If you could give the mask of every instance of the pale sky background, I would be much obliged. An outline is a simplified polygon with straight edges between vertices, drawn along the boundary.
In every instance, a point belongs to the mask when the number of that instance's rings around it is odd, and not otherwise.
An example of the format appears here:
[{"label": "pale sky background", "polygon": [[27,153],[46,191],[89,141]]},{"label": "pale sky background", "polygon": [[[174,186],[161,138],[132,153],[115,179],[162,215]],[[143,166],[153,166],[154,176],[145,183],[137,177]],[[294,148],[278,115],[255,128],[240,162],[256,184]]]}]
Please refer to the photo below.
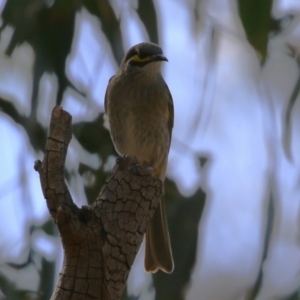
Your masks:
[{"label": "pale sky background", "polygon": [[[192,195],[201,185],[207,194],[207,202],[199,225],[198,254],[191,281],[186,293],[186,300],[241,300],[256,281],[262,261],[269,194],[272,188],[275,206],[275,216],[267,258],[263,265],[263,285],[256,300],[282,299],[300,288],[300,245],[299,218],[300,112],[299,95],[292,114],[292,161],[287,159],[282,148],[282,120],[288,100],[299,76],[299,69],[294,58],[287,55],[287,43],[300,50],[300,2],[296,0],[274,0],[273,13],[279,19],[291,13],[295,15],[281,35],[271,38],[269,45],[269,55],[265,67],[261,68],[257,55],[248,43],[238,15],[235,0],[204,0],[199,8],[201,23],[193,25],[190,6],[193,1],[157,0],[156,5],[160,10],[158,21],[162,29],[160,43],[169,61],[163,68],[163,74],[173,96],[175,111],[175,123],[172,146],[169,157],[168,177],[174,179],[183,195]],[[37,251],[47,255],[48,259],[54,259],[61,248],[60,241],[37,232],[31,240],[25,239],[29,234],[26,223],[42,224],[49,214],[41,190],[38,175],[33,169],[34,160],[43,158],[43,153],[36,153],[31,147],[23,129],[0,111],[0,137],[1,149],[0,172],[0,244],[1,262],[23,262],[29,248],[28,242],[32,243]],[[99,21],[84,9],[77,14],[76,25],[76,37],[67,66],[67,75],[77,88],[87,93],[88,101],[69,89],[61,106],[73,115],[73,123],[94,120],[103,109],[104,94],[108,80],[116,71],[117,65],[108,49],[109,45],[104,35],[99,29]],[[1,35],[0,46],[0,96],[14,102],[19,112],[29,116],[28,102],[31,96],[33,52],[29,45],[22,45],[14,51],[11,58],[5,57],[4,52],[13,32],[12,28],[6,28]],[[127,33],[124,37],[124,49],[149,39],[129,1],[114,0],[113,3],[123,3],[123,9],[115,12],[122,20],[122,31]],[[140,296],[142,300],[154,299],[154,290],[149,290],[152,277],[143,270],[144,251],[142,247],[130,274],[128,293]],[[39,86],[45,107],[39,107],[39,121],[47,127],[55,100],[57,81],[54,75],[45,75]],[[85,151],[73,137],[69,150],[66,167],[76,171]],[[18,285],[29,288],[38,276],[37,271],[33,269],[13,273],[2,268],[1,272],[9,273]],[[78,206],[86,204],[83,181],[79,176],[72,179],[70,190]],[[96,156],[91,155],[83,162],[96,168],[102,163]],[[198,158],[199,154],[209,154],[210,159],[205,168],[201,169]],[[212,48],[210,34],[213,27],[216,31],[216,45]],[[0,0],[2,10],[5,1]],[[60,260],[57,267],[59,272],[61,264]],[[18,170],[24,171],[20,177]]]}]

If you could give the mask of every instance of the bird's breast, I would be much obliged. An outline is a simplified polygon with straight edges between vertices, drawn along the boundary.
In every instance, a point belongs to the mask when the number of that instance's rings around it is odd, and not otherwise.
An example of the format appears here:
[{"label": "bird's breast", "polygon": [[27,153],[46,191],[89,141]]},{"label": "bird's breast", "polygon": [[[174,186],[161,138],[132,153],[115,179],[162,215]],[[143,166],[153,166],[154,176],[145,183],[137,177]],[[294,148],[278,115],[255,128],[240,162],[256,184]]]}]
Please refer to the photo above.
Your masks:
[{"label": "bird's breast", "polygon": [[166,159],[168,153],[170,141],[168,126],[167,114],[168,104],[168,95],[164,94],[164,89],[160,88],[159,84],[152,84],[144,85],[137,81],[125,84],[120,83],[111,90],[108,95],[108,114],[110,125],[111,135],[117,151],[121,154],[135,156],[141,165],[153,165],[160,164],[162,160]]}]

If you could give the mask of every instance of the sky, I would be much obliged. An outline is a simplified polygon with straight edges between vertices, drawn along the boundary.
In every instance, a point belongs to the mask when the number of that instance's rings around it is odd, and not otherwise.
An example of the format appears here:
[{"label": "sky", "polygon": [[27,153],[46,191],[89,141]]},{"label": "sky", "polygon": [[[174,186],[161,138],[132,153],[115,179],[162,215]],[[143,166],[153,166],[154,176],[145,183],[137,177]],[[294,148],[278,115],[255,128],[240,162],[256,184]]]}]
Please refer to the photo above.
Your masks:
[{"label": "sky", "polygon": [[[288,160],[282,148],[282,121],[287,102],[299,75],[299,69],[293,58],[287,54],[287,43],[299,51],[300,31],[300,3],[295,0],[276,0],[273,5],[273,13],[278,19],[293,14],[295,18],[286,21],[285,29],[281,35],[271,38],[269,46],[269,56],[265,66],[261,67],[257,55],[246,40],[245,34],[238,16],[235,1],[225,0],[203,1],[199,8],[201,22],[193,23],[190,7],[192,1],[155,1],[162,14],[158,15],[158,22],[161,27],[160,44],[169,61],[163,68],[163,75],[172,93],[175,110],[175,123],[169,159],[168,176],[175,181],[181,193],[186,196],[191,195],[201,186],[208,195],[203,216],[200,222],[196,264],[193,271],[191,283],[186,292],[186,300],[204,299],[225,300],[242,300],[255,282],[261,267],[267,221],[269,195],[272,190],[275,205],[274,220],[267,257],[263,264],[263,285],[256,299],[263,300],[285,297],[300,287],[299,208],[299,159],[300,141],[298,132],[300,105],[296,102],[292,118],[292,160]],[[30,221],[40,225],[48,214],[41,190],[38,176],[33,169],[33,162],[37,159],[42,159],[42,153],[36,153],[30,146],[24,130],[0,111],[0,140],[2,145],[0,167],[0,228],[6,228],[9,223],[9,231],[1,230],[0,250],[2,262],[22,260],[29,246],[24,236],[29,234],[25,225]],[[76,36],[66,70],[69,78],[79,90],[87,91],[87,100],[68,89],[61,106],[73,115],[73,123],[94,120],[103,109],[104,95],[108,80],[117,70],[117,65],[108,49],[109,45],[104,35],[99,29],[99,21],[83,9],[76,16]],[[6,28],[1,35],[0,46],[0,96],[14,101],[16,108],[25,115],[29,115],[28,103],[31,95],[33,52],[28,44],[22,45],[14,51],[11,58],[5,57],[4,52],[13,32],[13,28]],[[134,10],[134,2],[129,2],[111,1],[121,21],[124,38],[124,50],[137,43],[148,40],[147,34]],[[141,296],[142,300],[154,299],[154,291],[149,289],[152,278],[143,269],[143,245],[130,272],[128,293]],[[47,100],[38,110],[41,124],[48,126],[51,110],[55,101],[56,78],[52,75],[45,75],[40,84],[40,96]],[[59,241],[37,231],[31,242],[37,251],[52,259],[61,248]],[[77,170],[79,162],[85,151],[76,140],[72,139],[66,163],[66,168]],[[81,178],[74,177],[69,186],[78,206],[87,204]],[[100,166],[101,162],[95,155],[84,158],[87,165]],[[28,286],[24,274],[12,274],[20,285]],[[197,158],[201,155],[210,157],[203,169]],[[217,38],[212,42],[210,32],[214,28]],[[25,210],[23,204],[24,192],[28,195]],[[25,190],[15,187],[25,182]],[[116,10],[121,2],[122,10]],[[34,277],[37,271],[30,270]]]}]

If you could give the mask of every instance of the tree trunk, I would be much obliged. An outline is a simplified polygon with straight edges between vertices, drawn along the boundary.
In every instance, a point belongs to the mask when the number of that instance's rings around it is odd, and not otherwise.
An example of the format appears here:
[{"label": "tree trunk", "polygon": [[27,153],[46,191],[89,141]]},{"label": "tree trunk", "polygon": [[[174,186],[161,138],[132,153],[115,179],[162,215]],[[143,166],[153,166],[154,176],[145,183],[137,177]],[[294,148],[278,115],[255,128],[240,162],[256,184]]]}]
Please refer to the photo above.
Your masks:
[{"label": "tree trunk", "polygon": [[92,205],[79,208],[75,205],[65,183],[64,176],[64,165],[68,146],[72,135],[71,122],[72,116],[58,106],[53,109],[43,162],[35,161],[35,170],[39,172],[42,189],[50,213],[60,233],[64,251],[64,257],[63,266],[51,300],[100,299],[120,299],[130,270],[143,238],[144,234],[157,206],[162,194],[162,181],[150,175],[148,171],[137,165],[137,161],[133,158],[129,157],[118,158],[110,176],[104,184],[97,198]]}]

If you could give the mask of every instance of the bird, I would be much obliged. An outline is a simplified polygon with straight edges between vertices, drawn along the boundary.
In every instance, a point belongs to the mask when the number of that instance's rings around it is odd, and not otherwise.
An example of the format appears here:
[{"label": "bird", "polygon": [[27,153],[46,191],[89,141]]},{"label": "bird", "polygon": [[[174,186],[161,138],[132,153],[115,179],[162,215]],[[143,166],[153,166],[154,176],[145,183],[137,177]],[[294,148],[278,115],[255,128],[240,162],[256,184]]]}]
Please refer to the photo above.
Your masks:
[{"label": "bird", "polygon": [[[174,122],[174,109],[172,96],[168,87],[161,74],[162,62],[169,61],[164,55],[161,47],[154,43],[144,42],[131,47],[125,55],[116,74],[110,78],[105,95],[105,109],[112,141],[117,152],[122,156],[132,156],[136,158],[139,165],[149,169],[151,174],[164,182],[168,163],[168,155],[170,147]],[[146,231],[145,259],[144,265],[146,272],[156,273],[159,269],[166,273],[171,273],[174,268],[174,264],[164,201],[162,196]]]}]

